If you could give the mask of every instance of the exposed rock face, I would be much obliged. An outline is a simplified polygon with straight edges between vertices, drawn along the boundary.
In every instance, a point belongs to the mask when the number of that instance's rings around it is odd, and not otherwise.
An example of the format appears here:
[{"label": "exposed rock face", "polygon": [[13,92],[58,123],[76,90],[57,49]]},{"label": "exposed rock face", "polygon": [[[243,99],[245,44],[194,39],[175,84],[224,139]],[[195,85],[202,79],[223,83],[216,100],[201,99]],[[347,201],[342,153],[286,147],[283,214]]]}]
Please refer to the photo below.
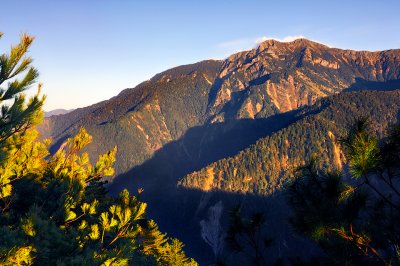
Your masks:
[{"label": "exposed rock face", "polygon": [[[256,49],[235,54],[224,61],[221,71],[214,85],[212,92],[215,96],[209,106],[209,115],[220,116],[223,111],[225,118],[249,118],[264,117],[275,112],[284,112],[292,110],[304,105],[313,104],[317,98],[339,92],[356,84],[358,79],[369,81],[383,81],[399,78],[400,50],[392,50],[380,52],[372,52],[344,50],[332,48],[304,39],[299,39],[289,43],[283,43],[273,40],[268,40],[264,42]],[[249,97],[253,101],[248,101]],[[257,105],[262,107],[257,109]]]},{"label": "exposed rock face", "polygon": [[202,220],[200,221],[201,231],[201,236],[203,239],[212,249],[215,257],[217,257],[222,250],[224,245],[224,238],[225,236],[222,230],[222,225],[221,227],[220,221],[223,211],[223,204],[221,200],[213,206],[208,209],[209,215],[208,219]]},{"label": "exposed rock face", "polygon": [[302,106],[314,103],[318,98],[337,93],[347,88],[360,88],[369,82],[381,82],[400,78],[400,50],[392,50],[377,52],[354,51],[332,48],[304,39],[299,39],[285,44],[274,40],[268,40],[260,44],[258,48],[235,54],[222,61],[209,60],[190,65],[174,68],[161,73],[132,89],[125,90],[112,99],[84,108],[77,109],[67,114],[49,118],[40,128],[45,137],[52,136],[55,142],[54,150],[69,136],[74,135],[81,126],[86,127],[94,138],[94,144],[89,147],[89,151],[93,156],[117,145],[119,150],[116,168],[117,173],[122,173],[134,166],[141,164],[164,145],[182,136],[187,129],[201,125],[245,118],[255,119],[262,118],[296,109]]}]

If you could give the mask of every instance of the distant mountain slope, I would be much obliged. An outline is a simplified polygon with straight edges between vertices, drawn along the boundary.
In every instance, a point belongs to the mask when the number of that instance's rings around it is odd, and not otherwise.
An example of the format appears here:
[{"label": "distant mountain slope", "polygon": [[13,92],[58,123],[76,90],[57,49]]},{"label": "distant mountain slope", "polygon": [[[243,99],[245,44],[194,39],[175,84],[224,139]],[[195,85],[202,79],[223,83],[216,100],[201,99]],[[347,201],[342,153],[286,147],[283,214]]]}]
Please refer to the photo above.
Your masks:
[{"label": "distant mountain slope", "polygon": [[46,118],[56,115],[66,114],[72,111],[73,111],[73,109],[69,110],[63,109],[56,109],[54,110],[50,110],[52,111],[45,112],[45,116]]},{"label": "distant mountain slope", "polygon": [[345,90],[354,89],[367,89],[373,82],[385,89],[399,88],[400,66],[400,50],[392,50],[377,52],[343,50],[329,47],[303,39],[299,39],[289,43],[282,43],[272,40],[264,41],[258,48],[235,54],[224,60],[218,61],[210,60],[171,69],[161,73],[132,89],[127,89],[109,100],[84,108],[77,109],[70,113],[47,119],[39,129],[45,137],[51,136],[54,140],[53,151],[57,149],[66,138],[76,133],[79,128],[85,126],[94,138],[93,144],[88,147],[92,157],[116,145],[119,149],[116,167],[117,174],[125,172],[148,159],[165,144],[179,138],[190,128],[206,124],[245,118],[254,119],[267,117],[313,103],[319,98]]},{"label": "distant mountain slope", "polygon": [[395,91],[379,92],[368,91],[349,93],[343,93],[320,100],[315,105],[305,108],[295,116],[301,117],[301,119],[269,136],[260,139],[253,145],[234,156],[217,161],[200,170],[187,175],[180,181],[180,185],[186,188],[199,189],[204,191],[221,190],[227,192],[252,193],[264,195],[269,195],[282,188],[283,184],[288,180],[295,169],[305,163],[314,153],[320,163],[331,169],[341,169],[345,163],[345,157],[337,140],[345,135],[345,129],[353,123],[355,119],[362,117],[370,117],[371,127],[376,132],[383,135],[389,124],[396,123],[400,116],[400,89]]},{"label": "distant mountain slope", "polygon": [[88,148],[93,157],[117,145],[118,151],[116,169],[117,173],[122,173],[130,168],[143,162],[166,143],[178,138],[189,128],[203,123],[206,119],[205,115],[208,101],[208,96],[211,84],[217,75],[221,62],[217,61],[205,61],[196,64],[178,67],[159,74],[150,80],[142,83],[133,89],[127,89],[109,100],[84,108],[77,109],[70,113],[45,120],[39,129],[45,137],[52,137],[54,141],[53,150],[57,149],[66,138],[74,134],[81,127],[85,127],[93,137],[93,143]]}]

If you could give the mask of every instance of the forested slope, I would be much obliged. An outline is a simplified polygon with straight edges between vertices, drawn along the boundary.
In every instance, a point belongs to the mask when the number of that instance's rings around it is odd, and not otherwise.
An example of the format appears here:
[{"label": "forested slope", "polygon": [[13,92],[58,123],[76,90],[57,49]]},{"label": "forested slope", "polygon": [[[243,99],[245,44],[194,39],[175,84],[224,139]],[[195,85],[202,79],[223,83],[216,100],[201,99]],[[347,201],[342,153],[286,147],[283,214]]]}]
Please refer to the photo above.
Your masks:
[{"label": "forested slope", "polygon": [[369,117],[373,128],[378,134],[384,134],[388,125],[396,122],[399,116],[400,101],[400,90],[383,92],[371,91],[364,91],[348,93],[344,93],[326,98],[319,101],[313,106],[305,108],[297,115],[303,118],[287,127],[280,130],[272,135],[259,140],[248,148],[240,152],[235,156],[223,159],[211,164],[204,168],[188,175],[180,181],[181,185],[188,188],[196,188],[207,191],[212,190],[220,190],[232,192],[253,193],[268,195],[281,188],[297,167],[303,165],[306,159],[315,154],[321,164],[331,169],[341,169],[345,161],[338,139],[344,136],[344,130],[359,117]]}]

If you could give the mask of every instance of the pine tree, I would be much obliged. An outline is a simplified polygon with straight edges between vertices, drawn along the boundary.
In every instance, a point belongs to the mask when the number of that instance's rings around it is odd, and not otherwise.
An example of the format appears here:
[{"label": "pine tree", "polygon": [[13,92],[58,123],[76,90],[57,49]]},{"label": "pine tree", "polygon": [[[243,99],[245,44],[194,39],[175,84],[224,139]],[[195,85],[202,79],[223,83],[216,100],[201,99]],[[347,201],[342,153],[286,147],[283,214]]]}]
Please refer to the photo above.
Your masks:
[{"label": "pine tree", "polygon": [[[26,102],[23,92],[36,82],[38,76],[38,72],[35,68],[31,66],[33,59],[26,54],[34,39],[33,37],[26,34],[22,34],[19,45],[11,46],[10,53],[3,53],[0,57],[0,103],[2,106],[0,116],[0,145],[3,145],[5,141],[15,133],[22,132],[41,121],[42,112],[41,109],[44,101],[44,97],[39,97],[40,85],[38,87],[38,93]],[[0,32],[0,38],[4,35]]]},{"label": "pine tree", "polygon": [[244,258],[249,265],[267,265],[267,257],[268,249],[271,245],[273,240],[265,235],[266,226],[266,222],[264,214],[260,212],[254,212],[248,218],[243,213],[240,206],[236,206],[230,213],[230,221],[228,229],[226,233],[225,240],[226,241],[228,250],[234,253],[239,254]]},{"label": "pine tree", "polygon": [[74,138],[69,139],[64,148],[49,158],[47,148],[49,141],[39,142],[37,133],[33,128],[18,136],[7,139],[7,147],[15,147],[10,157],[1,165],[0,175],[9,177],[12,188],[7,195],[3,194],[0,205],[2,211],[0,215],[0,263],[11,265],[17,263],[24,265],[36,264],[67,265],[73,264],[84,265],[127,265],[132,263],[150,265],[197,265],[193,259],[187,258],[183,250],[183,245],[179,240],[170,238],[164,233],[160,232],[156,223],[146,218],[146,205],[126,190],[122,191],[117,199],[109,197],[104,192],[101,179],[113,174],[112,164],[115,160],[116,149],[100,156],[96,164],[91,165],[88,154],[81,151],[91,140],[90,135],[82,128]]},{"label": "pine tree", "polygon": [[388,265],[399,264],[400,228],[398,221],[400,217],[400,197],[399,188],[400,166],[399,162],[400,150],[399,126],[394,126],[385,139],[379,141],[368,129],[367,119],[361,119],[354,124],[345,138],[340,141],[345,151],[349,167],[348,173],[328,172],[318,167],[314,160],[304,167],[299,169],[297,177],[290,186],[288,190],[288,200],[293,209],[292,224],[298,231],[310,237],[317,242],[327,255],[324,259],[324,263],[363,265],[369,264]]}]

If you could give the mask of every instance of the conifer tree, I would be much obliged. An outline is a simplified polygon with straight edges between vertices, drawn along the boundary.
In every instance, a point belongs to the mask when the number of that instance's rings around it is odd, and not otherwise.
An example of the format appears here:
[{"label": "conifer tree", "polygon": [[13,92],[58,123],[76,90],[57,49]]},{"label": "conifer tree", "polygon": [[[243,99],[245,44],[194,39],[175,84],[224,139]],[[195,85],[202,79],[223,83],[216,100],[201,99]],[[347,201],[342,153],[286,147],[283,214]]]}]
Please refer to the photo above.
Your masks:
[{"label": "conifer tree", "polygon": [[292,224],[298,231],[310,237],[317,242],[327,255],[321,259],[326,263],[338,265],[365,265],[369,264],[384,265],[398,265],[400,261],[400,226],[398,222],[400,218],[400,195],[399,191],[400,165],[400,149],[399,126],[394,126],[385,139],[379,141],[368,129],[367,120],[361,119],[355,123],[346,136],[340,141],[345,151],[349,169],[348,173],[332,173],[318,168],[314,160],[299,170],[297,177],[290,186],[288,192],[288,200],[293,209]]},{"label": "conifer tree", "polygon": [[266,221],[263,213],[259,212],[254,212],[248,218],[243,214],[240,206],[236,206],[230,213],[230,221],[228,229],[226,233],[225,240],[226,241],[228,250],[236,254],[240,254],[245,260],[248,265],[267,265],[267,257],[268,249],[271,245],[273,241],[271,238],[265,235]]},{"label": "conifer tree", "polygon": [[[14,134],[25,130],[41,121],[42,112],[41,109],[44,101],[44,97],[39,97],[40,85],[38,87],[38,93],[26,102],[23,92],[36,82],[38,76],[38,72],[35,68],[31,66],[33,59],[26,54],[34,39],[33,37],[23,33],[20,39],[20,43],[11,47],[10,52],[1,54],[0,59],[0,102],[1,106],[0,119],[0,145],[4,144],[5,140]],[[0,40],[3,35],[0,31]]]},{"label": "conifer tree", "polygon": [[12,190],[1,198],[0,247],[0,263],[12,265],[17,262],[23,265],[37,264],[52,265],[127,265],[134,262],[138,264],[177,265],[196,265],[193,259],[187,258],[182,250],[183,244],[178,240],[168,238],[165,233],[160,232],[155,222],[146,218],[146,205],[126,190],[122,191],[117,200],[107,196],[102,186],[102,178],[113,174],[112,164],[115,160],[116,149],[100,156],[96,164],[91,164],[87,153],[81,151],[91,140],[90,135],[82,128],[74,138],[68,139],[66,147],[46,160],[49,154],[47,151],[48,141],[39,142],[37,132],[33,129],[9,139],[7,147],[16,147],[12,152],[14,156],[7,159],[0,169],[1,176],[9,176]]}]

